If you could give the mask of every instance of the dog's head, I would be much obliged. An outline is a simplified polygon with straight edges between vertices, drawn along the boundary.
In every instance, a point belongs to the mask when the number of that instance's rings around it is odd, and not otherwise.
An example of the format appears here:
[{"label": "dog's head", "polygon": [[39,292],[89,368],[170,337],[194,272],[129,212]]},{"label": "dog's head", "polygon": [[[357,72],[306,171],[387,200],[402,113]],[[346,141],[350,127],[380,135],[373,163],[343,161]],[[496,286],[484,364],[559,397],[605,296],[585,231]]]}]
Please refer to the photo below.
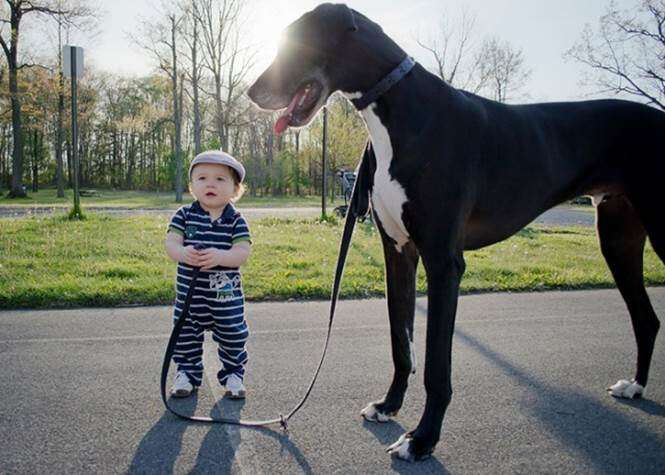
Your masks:
[{"label": "dog's head", "polygon": [[[400,53],[394,53],[394,48],[387,48],[393,54],[385,55],[385,45],[394,45],[383,33],[380,27],[346,5],[326,3],[305,14],[286,28],[283,41],[274,60],[249,89],[248,96],[260,108],[273,111],[285,109],[275,125],[275,131],[280,134],[289,127],[303,127],[311,121],[333,92],[340,90],[347,92],[367,91],[382,75],[383,69],[394,67],[395,58],[401,58]],[[378,41],[379,36],[383,37],[383,41]]]},{"label": "dog's head", "polygon": [[287,27],[281,44],[275,59],[250,88],[248,94],[251,100],[262,109],[273,110],[286,109],[275,125],[275,131],[281,133],[288,127],[301,127],[308,124],[327,100],[331,93],[339,88],[339,81],[334,75],[340,68],[335,68],[336,56],[346,50],[349,38],[357,29],[354,12],[345,5],[339,4],[323,4],[304,15]]}]

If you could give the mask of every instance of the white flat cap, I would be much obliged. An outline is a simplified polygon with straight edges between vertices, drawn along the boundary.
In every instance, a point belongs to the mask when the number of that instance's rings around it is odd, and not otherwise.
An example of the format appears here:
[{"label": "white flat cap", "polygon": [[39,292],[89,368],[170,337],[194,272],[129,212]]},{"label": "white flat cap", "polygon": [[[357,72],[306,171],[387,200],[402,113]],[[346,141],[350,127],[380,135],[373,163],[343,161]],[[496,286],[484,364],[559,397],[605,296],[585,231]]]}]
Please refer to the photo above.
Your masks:
[{"label": "white flat cap", "polygon": [[237,172],[241,183],[244,179],[245,175],[245,168],[241,163],[229,154],[219,150],[211,150],[200,153],[196,156],[190,165],[188,174],[191,180],[192,171],[195,165],[207,163],[208,164],[214,164],[225,165],[231,168]]}]

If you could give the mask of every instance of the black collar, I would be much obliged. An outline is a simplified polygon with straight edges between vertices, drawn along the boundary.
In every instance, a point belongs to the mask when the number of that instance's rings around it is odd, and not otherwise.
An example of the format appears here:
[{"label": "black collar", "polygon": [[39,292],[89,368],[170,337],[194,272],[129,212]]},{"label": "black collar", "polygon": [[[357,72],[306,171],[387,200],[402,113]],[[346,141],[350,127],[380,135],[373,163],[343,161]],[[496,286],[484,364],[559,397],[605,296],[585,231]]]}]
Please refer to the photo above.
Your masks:
[{"label": "black collar", "polygon": [[416,64],[412,57],[407,56],[393,71],[386,76],[371,89],[367,92],[357,99],[352,99],[351,101],[357,110],[363,110],[378,99],[382,95],[386,92],[395,84],[401,80]]}]

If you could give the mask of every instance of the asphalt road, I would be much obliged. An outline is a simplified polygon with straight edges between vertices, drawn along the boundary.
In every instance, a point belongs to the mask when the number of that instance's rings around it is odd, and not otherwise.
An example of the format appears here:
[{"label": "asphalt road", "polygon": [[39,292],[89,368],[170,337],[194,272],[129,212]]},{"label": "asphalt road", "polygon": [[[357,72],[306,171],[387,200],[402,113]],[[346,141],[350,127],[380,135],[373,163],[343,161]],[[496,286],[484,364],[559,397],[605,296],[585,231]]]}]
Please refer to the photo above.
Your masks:
[{"label": "asphalt road", "polygon": [[[534,223],[565,226],[574,225],[593,226],[595,219],[593,209],[584,210],[566,205],[561,205],[547,211],[533,221]],[[287,218],[308,218],[320,216],[320,208],[312,207],[246,208],[241,205],[240,209],[247,219],[252,220],[268,217]],[[0,206],[0,218],[13,218],[36,215],[40,215],[65,212],[65,208],[57,208],[45,206],[28,208],[24,207],[14,207]],[[176,211],[167,209],[135,209],[104,207],[85,207],[86,211],[116,215],[126,215],[147,214],[163,216],[167,219]],[[328,212],[333,212],[331,207]]]},{"label": "asphalt road", "polygon": [[[405,431],[415,427],[423,407],[422,369],[425,331],[424,300],[417,301],[416,336],[419,365],[400,415],[386,425],[363,422],[358,413],[368,402],[382,396],[391,378],[389,333],[384,300],[341,301],[329,355],[309,402],[290,422],[288,438],[278,427],[257,430],[186,423],[165,412],[158,395],[158,379],[162,355],[170,328],[170,307],[156,307],[0,312],[0,473],[455,473],[466,474],[489,473],[663,473],[665,465],[665,338],[658,339],[646,398],[635,402],[618,401],[606,395],[605,386],[632,375],[635,349],[629,320],[617,290],[594,291],[472,295],[461,298],[454,346],[453,371],[455,393],[446,418],[442,439],[431,459],[414,465],[391,459],[384,450]],[[261,418],[288,412],[300,398],[318,361],[327,323],[327,303],[249,303],[247,309],[252,332],[249,343],[248,398],[245,402],[220,401],[221,391],[216,382],[215,346],[206,341],[206,380],[197,398],[178,404],[181,409],[199,414],[223,413],[228,417]],[[649,289],[656,311],[665,317],[665,288]]]}]

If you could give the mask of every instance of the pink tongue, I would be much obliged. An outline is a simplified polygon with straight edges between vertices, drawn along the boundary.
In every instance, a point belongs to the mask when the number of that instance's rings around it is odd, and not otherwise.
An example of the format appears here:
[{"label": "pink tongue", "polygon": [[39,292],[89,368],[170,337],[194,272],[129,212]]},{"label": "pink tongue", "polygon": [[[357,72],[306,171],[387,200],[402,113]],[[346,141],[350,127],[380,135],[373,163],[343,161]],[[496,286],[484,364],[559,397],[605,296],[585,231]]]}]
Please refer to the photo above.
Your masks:
[{"label": "pink tongue", "polygon": [[274,126],[274,132],[278,135],[280,135],[288,128],[291,117],[291,114],[300,100],[303,95],[305,94],[305,90],[299,90],[292,99],[286,110],[284,112],[277,120]]}]

